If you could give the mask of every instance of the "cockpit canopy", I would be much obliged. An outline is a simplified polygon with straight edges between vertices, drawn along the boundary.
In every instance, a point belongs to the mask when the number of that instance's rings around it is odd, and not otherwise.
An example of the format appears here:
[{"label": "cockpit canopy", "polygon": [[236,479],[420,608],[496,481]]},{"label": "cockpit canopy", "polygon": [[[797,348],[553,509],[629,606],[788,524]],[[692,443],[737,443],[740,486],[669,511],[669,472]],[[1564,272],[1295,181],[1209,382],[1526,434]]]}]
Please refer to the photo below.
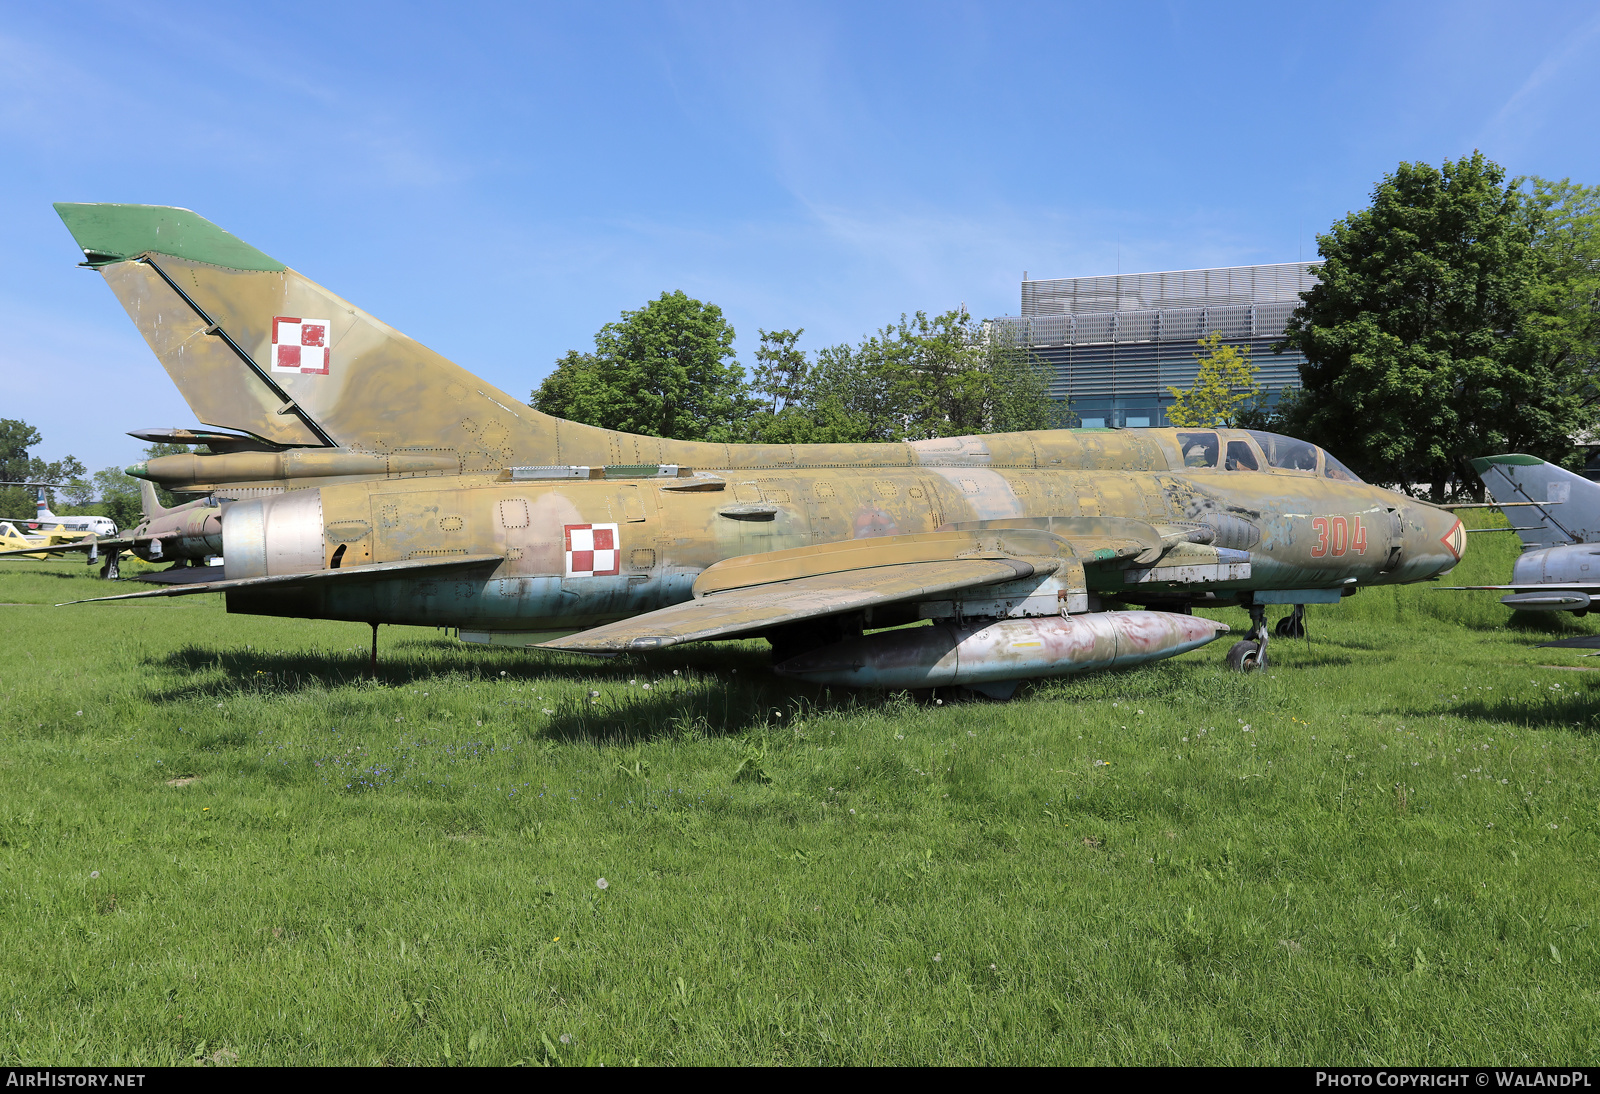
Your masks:
[{"label": "cockpit canopy", "polygon": [[1186,468],[1221,469],[1231,471],[1258,471],[1264,468],[1321,475],[1329,479],[1350,482],[1361,482],[1357,476],[1325,450],[1299,439],[1257,430],[1227,431],[1232,437],[1213,431],[1180,431],[1177,435]]}]

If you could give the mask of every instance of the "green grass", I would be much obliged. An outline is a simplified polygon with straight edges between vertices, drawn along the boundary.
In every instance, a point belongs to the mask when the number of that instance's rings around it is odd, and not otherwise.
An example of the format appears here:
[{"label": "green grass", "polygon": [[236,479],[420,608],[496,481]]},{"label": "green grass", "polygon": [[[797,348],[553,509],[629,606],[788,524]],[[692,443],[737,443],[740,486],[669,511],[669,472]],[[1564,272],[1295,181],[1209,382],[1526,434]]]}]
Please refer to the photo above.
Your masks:
[{"label": "green grass", "polygon": [[[1276,641],[1269,673],[1245,678],[1222,671],[1224,643],[1138,671],[1037,684],[1012,701],[920,705],[904,697],[804,691],[770,676],[762,643],[699,647],[614,663],[462,646],[433,630],[385,628],[379,681],[365,681],[366,627],[226,615],[215,597],[53,609],[47,604],[108,591],[77,566],[15,562],[0,571],[0,602],[0,613],[9,645],[0,672],[0,1063],[160,1064],[205,1059],[246,1063],[1593,1063],[1597,1027],[1595,735],[1600,695],[1584,651],[1534,649],[1543,631],[1512,628],[1493,594],[1371,590],[1310,614],[1312,641]],[[1505,580],[1514,543],[1481,535],[1450,582]],[[1564,616],[1546,624],[1576,633],[1593,627]]]}]

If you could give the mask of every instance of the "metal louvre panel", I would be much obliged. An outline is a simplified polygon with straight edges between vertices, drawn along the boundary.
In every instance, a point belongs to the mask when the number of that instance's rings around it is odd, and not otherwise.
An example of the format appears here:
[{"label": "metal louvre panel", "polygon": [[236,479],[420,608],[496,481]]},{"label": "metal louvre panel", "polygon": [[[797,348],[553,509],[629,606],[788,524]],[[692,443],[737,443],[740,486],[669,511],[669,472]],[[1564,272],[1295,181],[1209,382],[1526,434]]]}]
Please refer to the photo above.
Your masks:
[{"label": "metal louvre panel", "polygon": [[1122,344],[1153,341],[1194,344],[1215,329],[1228,342],[1281,337],[1298,300],[1264,304],[1224,305],[1190,308],[1148,309],[1055,316],[1002,317],[991,321],[997,329],[1021,344],[1036,348],[1064,345]]},{"label": "metal louvre panel", "polygon": [[[1064,345],[1040,347],[1035,352],[1053,368],[1049,391],[1051,399],[1110,397],[1114,398],[1141,397],[1170,401],[1168,386],[1186,389],[1194,383],[1199,368],[1192,342],[1163,341],[1131,344],[1103,343],[1085,346]],[[1276,355],[1271,351],[1279,335],[1239,341],[1249,346],[1262,388],[1272,392],[1297,383],[1304,356],[1294,351]]]},{"label": "metal louvre panel", "polygon": [[1077,314],[1145,309],[1295,301],[1317,281],[1311,269],[1320,263],[1297,262],[1276,264],[1029,281],[1022,282],[1022,315]]},{"label": "metal louvre panel", "polygon": [[1022,283],[1022,315],[991,319],[992,330],[1032,349],[1052,366],[1049,397],[1121,407],[1155,407],[1172,402],[1168,388],[1188,389],[1198,373],[1197,344],[1215,330],[1226,344],[1249,348],[1263,388],[1271,394],[1298,383],[1302,354],[1273,352],[1304,292],[1317,283],[1315,262],[1266,265],[1035,281]]}]

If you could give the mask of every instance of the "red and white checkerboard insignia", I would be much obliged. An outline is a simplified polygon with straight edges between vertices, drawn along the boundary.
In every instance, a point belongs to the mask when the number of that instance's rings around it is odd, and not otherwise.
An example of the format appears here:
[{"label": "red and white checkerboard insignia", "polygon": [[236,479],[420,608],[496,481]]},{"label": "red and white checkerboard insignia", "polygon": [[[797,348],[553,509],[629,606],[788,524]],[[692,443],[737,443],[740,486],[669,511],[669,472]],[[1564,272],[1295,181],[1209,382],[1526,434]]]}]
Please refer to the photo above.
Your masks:
[{"label": "red and white checkerboard insignia", "polygon": [[274,317],[272,327],[272,371],[327,375],[329,371],[329,321],[322,319],[307,319],[291,317]]},{"label": "red and white checkerboard insignia", "polygon": [[617,575],[620,571],[620,557],[618,524],[585,524],[564,526],[566,559],[566,577],[577,577]]}]

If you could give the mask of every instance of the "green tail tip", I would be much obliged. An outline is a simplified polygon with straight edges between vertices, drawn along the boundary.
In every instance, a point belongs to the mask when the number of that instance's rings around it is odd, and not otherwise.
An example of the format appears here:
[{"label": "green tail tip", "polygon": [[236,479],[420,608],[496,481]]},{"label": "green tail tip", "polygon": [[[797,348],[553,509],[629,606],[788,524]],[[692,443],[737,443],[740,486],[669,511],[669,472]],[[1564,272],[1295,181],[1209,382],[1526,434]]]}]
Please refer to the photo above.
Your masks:
[{"label": "green tail tip", "polygon": [[1475,458],[1471,462],[1475,470],[1481,475],[1494,465],[1524,466],[1536,466],[1547,462],[1532,455],[1514,453]]}]

